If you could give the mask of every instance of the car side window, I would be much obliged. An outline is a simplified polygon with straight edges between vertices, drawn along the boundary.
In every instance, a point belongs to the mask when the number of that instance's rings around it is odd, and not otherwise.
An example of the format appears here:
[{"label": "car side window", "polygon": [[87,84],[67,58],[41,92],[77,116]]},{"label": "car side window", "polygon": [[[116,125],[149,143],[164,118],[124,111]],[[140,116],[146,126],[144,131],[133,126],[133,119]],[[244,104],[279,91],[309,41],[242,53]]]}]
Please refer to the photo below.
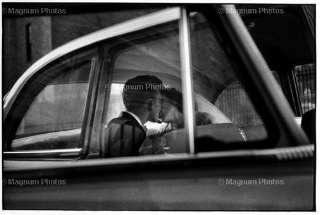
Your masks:
[{"label": "car side window", "polygon": [[305,65],[300,65],[295,67],[294,70],[294,74],[298,89],[298,93],[299,93],[302,111],[302,115],[303,114],[315,108],[316,89],[315,78],[315,64],[307,64]]},{"label": "car side window", "polygon": [[67,59],[50,67],[34,80],[30,86],[22,93],[29,98],[27,104],[27,110],[20,102],[21,107],[17,107],[17,110],[21,110],[24,113],[13,139],[11,146],[11,151],[30,150],[67,149],[80,147],[80,140],[82,125],[84,121],[86,104],[88,96],[89,86],[89,78],[94,66],[96,57],[92,52],[87,56],[79,55]]},{"label": "car side window", "polygon": [[[222,143],[255,141],[259,140],[263,140],[267,138],[267,132],[261,118],[255,109],[248,95],[244,86],[226,54],[203,15],[199,13],[190,13],[190,19],[193,79],[194,83],[195,106],[196,138],[207,138],[201,142],[200,140],[201,150],[207,151],[216,150],[215,145],[219,148],[218,144],[214,144],[214,140]],[[205,142],[209,143],[204,146]]]},{"label": "car side window", "polygon": [[[119,151],[126,150],[126,139],[114,129],[117,125],[114,123],[121,121],[128,114],[123,112],[130,110],[125,106],[124,96],[125,92],[142,87],[141,85],[128,86],[124,85],[130,80],[138,79],[142,77],[141,81],[145,78],[158,79],[162,82],[161,86],[152,84],[148,85],[146,90],[157,90],[161,91],[161,98],[158,111],[156,110],[157,119],[145,118],[147,121],[142,123],[145,125],[146,139],[139,143],[140,155],[145,155],[171,153],[185,153],[189,151],[188,133],[184,125],[184,117],[182,107],[182,99],[180,96],[182,92],[179,34],[179,21],[173,21],[167,23],[142,30],[130,35],[125,35],[115,41],[115,46],[111,49],[108,48],[109,55],[106,61],[106,65],[108,74],[107,92],[109,96],[105,105],[104,123],[105,127],[104,135],[101,148],[104,148],[103,157],[125,156],[138,155]],[[138,100],[143,97],[143,93],[136,96],[133,100]],[[138,117],[139,114],[133,111],[129,111]],[[111,128],[113,132],[109,132]]]}]

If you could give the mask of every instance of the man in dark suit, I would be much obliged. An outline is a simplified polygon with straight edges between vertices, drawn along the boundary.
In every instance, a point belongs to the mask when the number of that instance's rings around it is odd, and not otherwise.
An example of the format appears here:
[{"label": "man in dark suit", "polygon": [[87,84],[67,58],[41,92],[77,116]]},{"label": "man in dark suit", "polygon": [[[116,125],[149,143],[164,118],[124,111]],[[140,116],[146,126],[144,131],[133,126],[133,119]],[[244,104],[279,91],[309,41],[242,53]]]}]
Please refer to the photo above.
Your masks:
[{"label": "man in dark suit", "polygon": [[164,88],[161,80],[154,76],[148,75],[141,75],[129,80],[125,83],[122,96],[126,111],[122,112],[120,116],[111,120],[106,129],[105,157],[134,156],[139,156],[139,150],[143,142],[146,138],[146,129],[144,125],[147,121],[157,122],[161,108],[161,95],[160,91]]}]

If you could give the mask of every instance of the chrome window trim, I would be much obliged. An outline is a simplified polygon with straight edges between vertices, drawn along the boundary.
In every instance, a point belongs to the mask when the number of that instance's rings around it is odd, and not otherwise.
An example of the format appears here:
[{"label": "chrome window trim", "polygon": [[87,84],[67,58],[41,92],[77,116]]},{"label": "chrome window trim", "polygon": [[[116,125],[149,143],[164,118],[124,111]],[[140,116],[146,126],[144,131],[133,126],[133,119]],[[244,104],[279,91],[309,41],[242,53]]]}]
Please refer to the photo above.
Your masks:
[{"label": "chrome window trim", "polygon": [[[127,166],[143,164],[151,164],[149,165],[165,162],[172,162],[187,161],[189,162],[199,160],[213,159],[217,159],[226,158],[224,159],[254,157],[262,159],[268,159],[274,160],[280,162],[284,161],[297,160],[301,160],[313,158],[315,153],[315,149],[314,145],[308,145],[304,146],[297,146],[293,147],[285,148],[254,150],[241,150],[227,151],[209,152],[205,152],[198,154],[193,155],[186,153],[175,154],[155,155],[131,157],[120,157],[104,159],[82,160],[75,162],[59,162],[59,164],[54,163],[50,162],[39,165],[31,165],[28,167],[24,166],[20,166],[4,165],[4,169],[6,172],[15,171],[38,170],[44,169],[59,168],[63,169],[66,168],[81,168],[92,167],[99,168],[121,166]],[[17,162],[13,161],[7,160],[4,162]],[[35,161],[29,161],[32,162],[37,162]]]},{"label": "chrome window trim", "polygon": [[195,125],[194,120],[195,122],[194,103],[193,91],[192,74],[192,65],[191,67],[192,61],[191,55],[190,30],[189,25],[188,14],[186,8],[182,6],[181,11],[181,15],[179,24],[180,42],[181,42],[180,47],[181,66],[182,84],[182,90],[186,93],[183,93],[183,103],[184,113],[185,125],[188,131],[189,141],[189,154],[195,154],[194,139]]},{"label": "chrome window trim", "polygon": [[4,157],[8,156],[13,157],[16,155],[20,157],[32,156],[37,155],[42,155],[59,154],[70,154],[79,155],[82,149],[83,148],[76,148],[72,149],[65,149],[41,150],[35,150],[17,151],[11,151],[3,152]]},{"label": "chrome window trim", "polygon": [[167,9],[127,21],[95,32],[85,36],[79,38],[65,44],[59,47],[43,57],[34,63],[18,80],[6,96],[4,101],[3,110],[3,116],[5,120],[7,114],[13,103],[18,94],[29,79],[38,71],[45,66],[62,56],[95,43],[114,37],[146,28],[157,25],[165,23],[172,21],[178,20],[180,16],[180,11],[178,7],[175,8]]},{"label": "chrome window trim", "polygon": [[81,133],[81,128],[77,128],[75,129],[65,130],[59,131],[55,131],[47,133],[32,135],[15,139],[13,139],[12,144],[18,143],[22,141],[27,141],[31,139],[37,139],[52,138],[53,135],[57,135],[55,136],[58,137],[58,135],[62,133],[67,134],[74,134]]}]

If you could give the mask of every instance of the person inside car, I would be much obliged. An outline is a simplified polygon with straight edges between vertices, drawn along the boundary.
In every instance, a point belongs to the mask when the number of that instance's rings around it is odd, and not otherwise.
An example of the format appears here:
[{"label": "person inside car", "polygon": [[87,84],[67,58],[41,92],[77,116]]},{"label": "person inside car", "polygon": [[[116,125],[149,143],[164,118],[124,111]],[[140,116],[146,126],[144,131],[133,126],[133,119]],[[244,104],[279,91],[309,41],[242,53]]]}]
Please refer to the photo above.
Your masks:
[{"label": "person inside car", "polygon": [[[148,128],[147,137],[142,146],[139,152],[143,155],[156,154],[161,154],[165,153],[166,144],[164,139],[162,138],[164,134],[173,130],[176,130],[184,128],[183,103],[182,93],[178,91],[174,88],[172,88],[161,91],[162,94],[160,118],[162,118],[161,124],[157,123],[147,123],[146,126]],[[198,126],[210,124],[214,124],[216,120],[213,116],[207,113],[198,111],[197,104],[195,110],[196,126]]]},{"label": "person inside car", "polygon": [[141,75],[127,81],[124,86],[122,96],[126,111],[122,112],[120,116],[111,120],[106,128],[106,144],[105,142],[106,149],[106,157],[131,156],[136,156],[140,155],[139,150],[143,142],[146,138],[146,129],[144,125],[147,121],[157,122],[161,108],[161,89],[163,89],[162,81],[157,77],[149,75]]},{"label": "person inside car", "polygon": [[[178,91],[174,88],[170,88],[172,89],[162,91],[162,106],[161,113],[162,121],[171,124],[167,126],[167,129],[171,129],[173,130],[180,129],[184,127],[183,114],[183,104],[182,93]],[[197,103],[195,109],[196,126],[198,126],[210,124],[214,124],[215,122],[215,118],[211,115],[207,113],[198,111]]]}]

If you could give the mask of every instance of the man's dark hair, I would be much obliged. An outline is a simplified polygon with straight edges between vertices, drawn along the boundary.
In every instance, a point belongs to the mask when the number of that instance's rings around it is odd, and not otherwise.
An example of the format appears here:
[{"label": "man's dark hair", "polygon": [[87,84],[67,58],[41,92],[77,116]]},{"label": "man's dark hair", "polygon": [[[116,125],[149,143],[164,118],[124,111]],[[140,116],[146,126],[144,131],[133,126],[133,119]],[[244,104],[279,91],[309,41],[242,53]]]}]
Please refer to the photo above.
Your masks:
[{"label": "man's dark hair", "polygon": [[156,98],[157,93],[163,91],[164,87],[161,80],[158,78],[154,76],[150,75],[141,75],[128,80],[125,84],[124,86],[122,95],[124,104],[127,110],[129,111],[138,109],[150,99],[152,99]]}]

